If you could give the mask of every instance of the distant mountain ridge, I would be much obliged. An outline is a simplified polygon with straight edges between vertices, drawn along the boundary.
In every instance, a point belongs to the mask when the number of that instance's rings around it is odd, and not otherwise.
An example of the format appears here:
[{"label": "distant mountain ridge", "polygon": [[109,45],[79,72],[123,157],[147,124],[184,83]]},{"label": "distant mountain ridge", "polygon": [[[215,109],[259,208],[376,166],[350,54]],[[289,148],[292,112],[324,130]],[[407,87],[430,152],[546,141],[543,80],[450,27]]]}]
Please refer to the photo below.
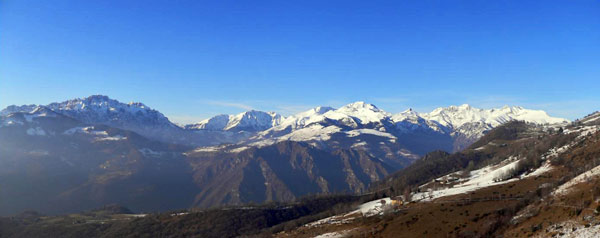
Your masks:
[{"label": "distant mountain ridge", "polygon": [[[123,103],[102,95],[94,95],[89,97],[69,100],[63,102],[46,105],[49,109],[86,123],[107,125],[122,129],[130,130],[153,139],[158,139],[164,142],[200,146],[208,146],[226,143],[261,146],[287,140],[308,142],[323,147],[332,135],[344,132],[349,135],[359,135],[366,134],[390,138],[414,134],[432,133],[454,138],[451,148],[446,147],[441,149],[456,151],[466,147],[492,128],[512,120],[521,120],[539,124],[569,122],[568,120],[549,116],[546,112],[539,110],[531,110],[516,106],[493,109],[477,109],[466,104],[459,106],[440,107],[428,113],[418,113],[411,109],[395,114],[384,111],[372,104],[360,101],[346,105],[338,109],[330,107],[318,107],[294,115],[284,116],[275,112],[265,112],[252,110],[233,115],[218,115],[200,122],[179,127],[161,113],[141,103]],[[31,112],[40,105],[28,105],[18,106],[12,105],[0,111],[0,115],[5,116],[17,112]]]},{"label": "distant mountain ridge", "polygon": [[249,131],[253,132],[265,130],[279,124],[283,116],[273,112],[265,112],[252,110],[235,115],[227,115],[223,114],[207,119],[195,124],[186,125],[183,127],[187,129],[206,130],[238,131]]}]

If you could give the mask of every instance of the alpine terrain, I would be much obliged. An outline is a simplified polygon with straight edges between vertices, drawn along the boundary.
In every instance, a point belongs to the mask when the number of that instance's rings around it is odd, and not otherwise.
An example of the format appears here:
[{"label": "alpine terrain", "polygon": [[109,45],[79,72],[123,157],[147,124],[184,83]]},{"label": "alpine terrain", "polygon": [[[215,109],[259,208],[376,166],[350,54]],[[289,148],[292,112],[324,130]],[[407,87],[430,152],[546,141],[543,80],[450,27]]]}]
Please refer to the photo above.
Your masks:
[{"label": "alpine terrain", "polygon": [[47,214],[58,214],[93,209],[109,204],[120,204],[136,211],[161,211],[194,207],[207,207],[276,201],[294,201],[308,194],[363,193],[370,191],[374,182],[383,182],[385,178],[426,162],[430,151],[460,152],[489,135],[494,129],[511,122],[519,121],[542,127],[563,127],[568,124],[567,120],[550,116],[542,111],[507,106],[496,109],[479,109],[466,105],[439,108],[429,113],[419,113],[409,109],[394,115],[366,102],[355,102],[339,108],[319,107],[297,114],[286,116],[273,112],[249,111],[234,115],[219,115],[194,124],[180,126],[172,122],[161,113],[141,103],[123,103],[105,96],[94,96],[43,105],[9,106],[0,112],[0,215],[7,215],[33,210]]}]

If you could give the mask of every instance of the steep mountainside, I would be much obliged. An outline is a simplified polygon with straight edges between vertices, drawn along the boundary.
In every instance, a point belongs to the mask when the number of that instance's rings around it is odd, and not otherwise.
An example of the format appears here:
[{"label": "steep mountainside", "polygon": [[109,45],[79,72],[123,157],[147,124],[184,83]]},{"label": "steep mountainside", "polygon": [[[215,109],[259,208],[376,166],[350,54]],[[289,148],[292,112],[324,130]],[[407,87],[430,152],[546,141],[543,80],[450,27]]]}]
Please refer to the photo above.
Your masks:
[{"label": "steep mountainside", "polygon": [[323,151],[303,143],[295,142],[280,142],[276,144],[259,148],[249,148],[242,151],[228,150],[211,151],[197,150],[186,153],[194,170],[194,179],[201,191],[196,197],[195,206],[206,207],[222,204],[241,204],[250,202],[279,201],[290,201],[305,195],[336,192],[365,192],[369,184],[382,178],[396,170],[374,157],[360,150],[345,150]]}]

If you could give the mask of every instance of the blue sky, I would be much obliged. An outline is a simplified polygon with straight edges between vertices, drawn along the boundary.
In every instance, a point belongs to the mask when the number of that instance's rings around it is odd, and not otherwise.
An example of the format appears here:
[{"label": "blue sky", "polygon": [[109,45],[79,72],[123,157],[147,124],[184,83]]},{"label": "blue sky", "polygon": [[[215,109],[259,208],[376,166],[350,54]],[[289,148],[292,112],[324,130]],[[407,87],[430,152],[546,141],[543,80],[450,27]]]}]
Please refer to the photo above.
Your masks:
[{"label": "blue sky", "polygon": [[497,107],[507,104],[547,110],[551,115],[575,119],[600,108],[600,1],[426,1],[110,1],[50,1],[0,0],[0,108],[15,104],[42,104],[96,94],[103,94],[125,102],[141,101],[179,122],[195,121],[220,113],[236,113],[249,109],[268,110],[290,114],[320,105],[340,106],[355,101],[368,101],[387,111],[398,112],[410,107],[420,111],[428,111],[437,107],[467,103],[479,107]]}]

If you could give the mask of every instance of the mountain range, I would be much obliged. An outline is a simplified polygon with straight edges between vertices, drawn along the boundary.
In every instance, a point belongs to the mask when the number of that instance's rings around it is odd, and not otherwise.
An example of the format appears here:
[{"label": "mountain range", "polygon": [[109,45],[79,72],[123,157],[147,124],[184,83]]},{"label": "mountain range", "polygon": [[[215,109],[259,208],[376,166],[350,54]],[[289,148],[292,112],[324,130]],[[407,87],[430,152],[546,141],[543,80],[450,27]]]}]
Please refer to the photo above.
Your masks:
[{"label": "mountain range", "polygon": [[194,124],[179,126],[157,111],[141,103],[122,103],[104,96],[94,96],[45,105],[10,106],[0,111],[0,187],[0,211],[9,214],[33,208],[42,212],[60,213],[97,207],[110,203],[120,203],[139,211],[175,209],[194,206],[207,207],[225,204],[272,201],[290,201],[307,194],[342,192],[365,192],[371,184],[411,164],[429,152],[436,150],[455,152],[466,148],[493,128],[510,121],[517,120],[540,124],[568,123],[565,119],[551,117],[543,111],[525,109],[521,107],[505,107],[497,109],[479,109],[466,105],[439,108],[429,113],[418,113],[410,109],[396,114],[389,113],[365,102],[355,102],[336,109],[331,107],[319,107],[287,117],[273,112],[249,111],[234,115],[219,115]]}]

